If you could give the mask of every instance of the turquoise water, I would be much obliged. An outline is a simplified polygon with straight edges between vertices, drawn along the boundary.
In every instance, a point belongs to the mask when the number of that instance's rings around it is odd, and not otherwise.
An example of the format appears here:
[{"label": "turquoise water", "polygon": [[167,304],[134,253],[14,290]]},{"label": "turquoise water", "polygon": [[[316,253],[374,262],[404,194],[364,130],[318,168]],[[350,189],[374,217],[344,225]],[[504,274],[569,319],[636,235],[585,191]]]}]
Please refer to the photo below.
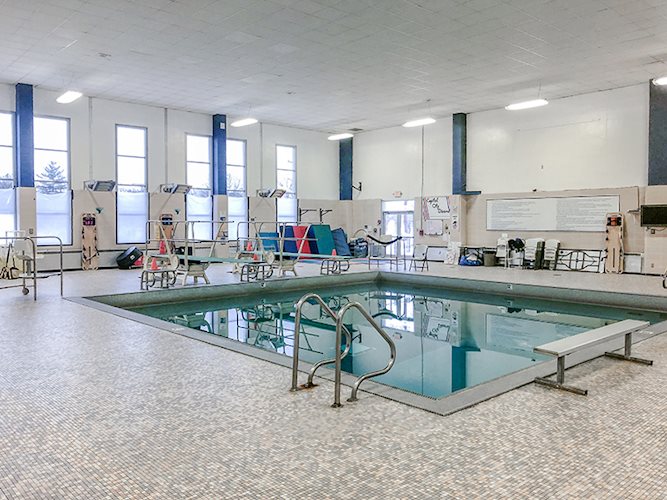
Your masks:
[{"label": "turquoise water", "polygon": [[[535,346],[628,318],[655,322],[667,319],[665,314],[526,299],[512,299],[492,295],[452,293],[440,290],[405,291],[366,287],[318,292],[334,311],[351,301],[360,302],[395,341],[397,349],[396,363],[390,372],[372,380],[431,398],[442,398],[452,393],[511,373],[547,359],[532,353]],[[288,295],[240,298],[236,300],[178,303],[132,309],[137,312],[211,334],[231,339],[291,357],[293,353],[294,323],[294,304],[304,293]],[[388,362],[389,347],[357,312],[350,310],[345,321],[354,337],[350,353],[343,361],[343,370],[357,376],[382,367]],[[335,322],[321,311],[320,305],[308,303],[303,308],[300,354],[302,360],[313,363],[334,356]]]}]

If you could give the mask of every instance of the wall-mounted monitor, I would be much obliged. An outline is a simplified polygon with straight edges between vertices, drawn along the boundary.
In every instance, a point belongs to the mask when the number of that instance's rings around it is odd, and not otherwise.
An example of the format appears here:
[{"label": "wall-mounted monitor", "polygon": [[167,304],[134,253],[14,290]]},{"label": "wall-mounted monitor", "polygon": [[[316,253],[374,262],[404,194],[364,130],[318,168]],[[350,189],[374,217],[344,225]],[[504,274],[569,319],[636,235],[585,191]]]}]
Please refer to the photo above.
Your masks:
[{"label": "wall-mounted monitor", "polygon": [[660,205],[641,205],[641,226],[646,227],[667,227],[667,204]]}]

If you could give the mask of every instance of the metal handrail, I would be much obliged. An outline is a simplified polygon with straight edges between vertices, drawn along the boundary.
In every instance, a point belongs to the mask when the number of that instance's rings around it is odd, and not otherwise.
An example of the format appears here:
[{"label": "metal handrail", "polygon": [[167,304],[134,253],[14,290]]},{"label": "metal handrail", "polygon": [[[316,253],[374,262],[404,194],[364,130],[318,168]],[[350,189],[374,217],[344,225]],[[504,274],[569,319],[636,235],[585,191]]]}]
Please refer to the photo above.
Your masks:
[{"label": "metal handrail", "polygon": [[[64,281],[63,276],[64,272],[63,257],[63,246],[62,239],[57,236],[35,236],[23,236],[14,235],[8,236],[0,237],[0,241],[5,241],[9,242],[18,240],[27,241],[29,242],[31,246],[33,259],[32,268],[32,273],[26,273],[21,277],[22,281],[22,285],[17,285],[23,287],[24,293],[27,294],[26,280],[32,280],[33,284],[33,300],[37,301],[37,280],[38,276],[36,259],[38,246],[35,240],[42,239],[54,239],[58,240],[59,254],[59,262],[60,268],[59,272],[60,282],[60,295],[63,296],[64,292]],[[10,286],[2,288],[12,288]]]},{"label": "metal handrail", "polygon": [[[295,305],[296,312],[295,313],[294,329],[295,331],[294,336],[292,374],[292,383],[290,391],[294,392],[299,390],[298,381],[299,344],[302,309],[303,305],[309,300],[315,300],[322,308],[333,320],[338,321],[336,314],[324,301],[320,296],[314,293],[305,294]],[[315,373],[321,366],[335,362],[340,363],[340,359],[344,358],[349,352],[352,341],[352,335],[344,324],[339,328],[337,323],[336,332],[336,343],[337,349],[335,358],[322,360],[315,364],[311,369],[306,383],[302,388],[309,388],[314,386],[313,379]],[[341,356],[342,331],[344,331],[346,336],[346,346]]]},{"label": "metal handrail", "polygon": [[387,365],[382,369],[366,373],[358,378],[353,385],[349,402],[357,401],[357,393],[361,383],[370,378],[385,374],[393,367],[396,359],[396,346],[392,339],[359,302],[350,302],[341,308],[337,314],[336,325],[336,342],[335,349],[336,353],[335,366],[335,383],[334,402],[332,406],[334,408],[342,406],[340,402],[341,376],[341,363],[342,357],[340,351],[342,339],[342,334],[343,320],[346,313],[353,308],[357,309],[388,344],[390,349],[390,359]]}]

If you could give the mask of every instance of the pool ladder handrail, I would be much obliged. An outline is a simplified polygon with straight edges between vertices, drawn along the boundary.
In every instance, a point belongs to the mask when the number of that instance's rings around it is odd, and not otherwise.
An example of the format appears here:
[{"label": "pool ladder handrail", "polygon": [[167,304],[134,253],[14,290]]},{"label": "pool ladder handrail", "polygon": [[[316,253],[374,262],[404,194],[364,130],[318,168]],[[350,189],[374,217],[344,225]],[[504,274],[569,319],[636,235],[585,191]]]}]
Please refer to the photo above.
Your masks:
[{"label": "pool ladder handrail", "polygon": [[357,401],[357,393],[362,382],[368,379],[382,375],[388,372],[394,365],[396,358],[396,347],[394,342],[384,329],[379,325],[365,308],[358,302],[350,302],[341,308],[338,312],[336,320],[335,369],[335,383],[334,402],[332,406],[335,408],[343,406],[340,402],[341,378],[341,363],[343,356],[341,354],[342,332],[344,327],[343,322],[345,314],[352,308],[357,309],[388,344],[390,349],[390,359],[387,365],[382,369],[366,373],[358,378],[353,385],[350,398],[348,398],[347,402],[353,402]]},{"label": "pool ladder handrail", "polygon": [[[310,293],[303,296],[295,305],[294,336],[292,372],[291,392],[295,392],[299,390],[298,381],[299,345],[301,326],[301,318],[303,305],[310,300],[315,300],[322,308],[334,321],[338,322],[338,317],[334,311],[330,308],[318,294]],[[316,371],[322,366],[335,362],[339,357],[341,359],[348,355],[352,342],[352,336],[346,326],[341,324],[341,330],[346,334],[346,345],[345,349],[341,354],[341,347],[342,339],[337,342],[338,349],[336,358],[332,359],[325,359],[314,364],[309,373],[307,383],[302,386],[302,388],[311,388],[315,386],[313,379]]]}]

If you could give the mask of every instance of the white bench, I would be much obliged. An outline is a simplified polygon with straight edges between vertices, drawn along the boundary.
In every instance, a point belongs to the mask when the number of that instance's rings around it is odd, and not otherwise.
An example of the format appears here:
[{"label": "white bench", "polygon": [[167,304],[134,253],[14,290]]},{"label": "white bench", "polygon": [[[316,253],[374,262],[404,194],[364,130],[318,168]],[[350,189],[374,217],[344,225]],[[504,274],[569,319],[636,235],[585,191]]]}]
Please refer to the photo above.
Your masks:
[{"label": "white bench", "polygon": [[634,320],[626,320],[544,344],[533,349],[536,353],[557,356],[557,365],[556,380],[539,377],[535,379],[536,383],[586,396],[589,391],[564,384],[565,357],[570,354],[614,339],[623,336],[625,337],[624,354],[605,352],[606,356],[618,359],[649,365],[653,364],[652,360],[638,358],[631,356],[632,334],[648,326],[650,322]]}]

